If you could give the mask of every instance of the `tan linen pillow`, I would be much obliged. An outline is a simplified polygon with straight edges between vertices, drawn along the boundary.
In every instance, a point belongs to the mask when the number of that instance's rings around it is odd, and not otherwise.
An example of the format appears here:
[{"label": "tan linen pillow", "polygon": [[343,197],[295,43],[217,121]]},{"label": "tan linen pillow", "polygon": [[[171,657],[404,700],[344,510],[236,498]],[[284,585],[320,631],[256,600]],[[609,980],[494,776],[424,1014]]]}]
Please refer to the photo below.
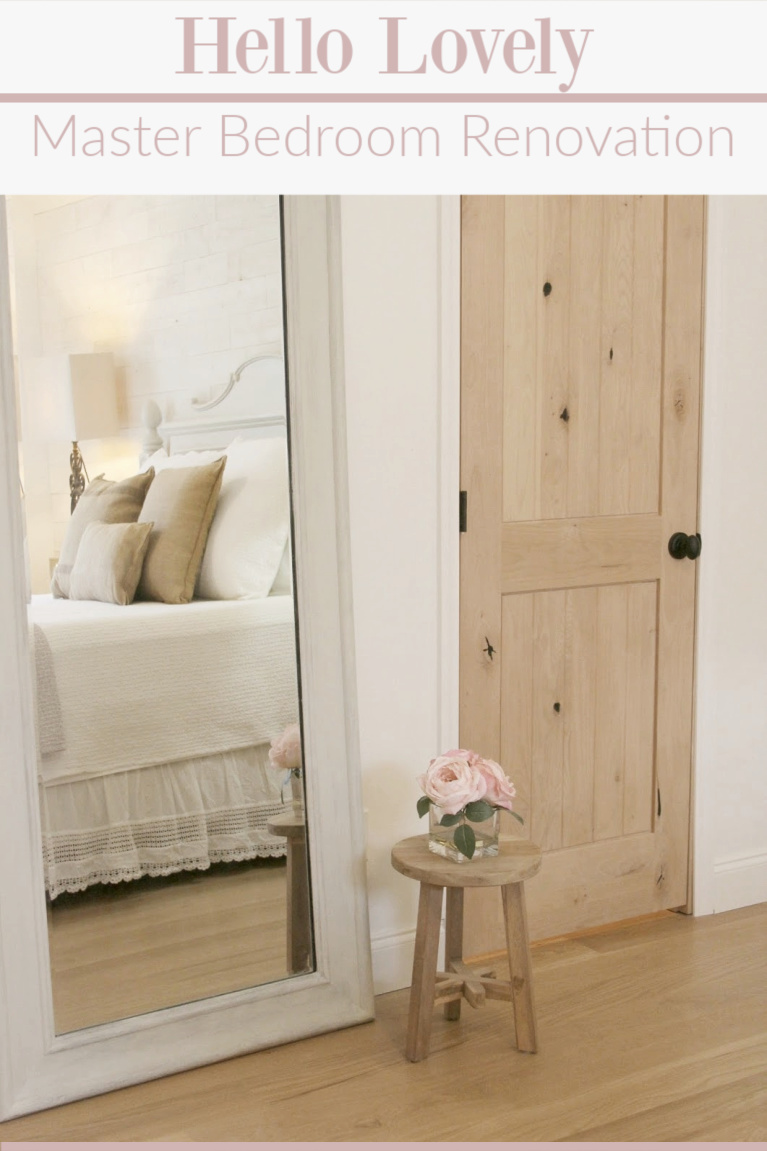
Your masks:
[{"label": "tan linen pillow", "polygon": [[69,581],[69,598],[73,600],[95,600],[123,605],[132,604],[140,577],[152,527],[151,523],[124,523],[113,524],[93,522],[85,526]]},{"label": "tan linen pillow", "polygon": [[168,603],[188,603],[192,598],[210,527],[216,507],[226,460],[223,458],[205,466],[165,469],[156,476],[139,516],[139,522],[153,522],[153,526],[138,591],[138,597]]},{"label": "tan linen pillow", "polygon": [[114,482],[106,480],[101,476],[94,479],[83,492],[69,521],[61,549],[59,561],[53,573],[51,588],[53,595],[60,598],[67,598],[69,594],[69,580],[82,536],[88,524],[93,522],[112,523],[131,523],[137,521],[147,492],[154,478],[154,469],[149,470],[121,481]]}]

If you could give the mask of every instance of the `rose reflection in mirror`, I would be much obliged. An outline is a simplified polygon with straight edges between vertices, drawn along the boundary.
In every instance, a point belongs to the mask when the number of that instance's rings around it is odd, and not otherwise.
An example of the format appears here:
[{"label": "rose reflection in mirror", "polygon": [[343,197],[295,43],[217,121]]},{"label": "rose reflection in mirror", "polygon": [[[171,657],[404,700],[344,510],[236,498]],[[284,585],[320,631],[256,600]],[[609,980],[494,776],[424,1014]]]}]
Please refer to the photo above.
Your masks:
[{"label": "rose reflection in mirror", "polygon": [[272,742],[269,752],[269,764],[283,773],[281,788],[284,802],[286,800],[286,789],[290,794],[290,800],[297,814],[304,815],[304,786],[301,735],[299,725],[295,723],[287,726],[281,735]]}]

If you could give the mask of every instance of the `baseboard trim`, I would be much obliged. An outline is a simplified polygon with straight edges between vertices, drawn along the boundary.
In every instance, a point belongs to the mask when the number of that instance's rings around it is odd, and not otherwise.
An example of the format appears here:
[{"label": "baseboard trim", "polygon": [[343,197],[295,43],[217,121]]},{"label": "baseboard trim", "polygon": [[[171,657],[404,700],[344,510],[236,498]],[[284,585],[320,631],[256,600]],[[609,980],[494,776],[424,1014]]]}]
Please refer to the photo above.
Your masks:
[{"label": "baseboard trim", "polygon": [[[721,859],[715,862],[713,888],[714,900],[713,913],[720,913],[760,903],[767,902],[767,852]],[[371,943],[374,989],[376,995],[409,987],[411,983],[415,936],[414,929],[402,932],[383,935],[373,939]],[[624,927],[635,919],[616,924],[604,925],[589,931],[575,932],[561,938],[568,939]],[[444,946],[444,922],[440,934],[440,955]],[[656,919],[656,914],[639,918]],[[537,943],[551,943],[551,939]],[[660,915],[670,914],[663,911]]]},{"label": "baseboard trim", "polygon": [[713,891],[714,901],[713,912],[723,912],[767,901],[767,852],[730,857],[715,861]]},{"label": "baseboard trim", "polygon": [[[371,944],[374,990],[376,995],[411,986],[415,937],[414,929],[404,932],[385,935],[372,939]],[[440,955],[444,954],[444,923],[440,930]]]}]

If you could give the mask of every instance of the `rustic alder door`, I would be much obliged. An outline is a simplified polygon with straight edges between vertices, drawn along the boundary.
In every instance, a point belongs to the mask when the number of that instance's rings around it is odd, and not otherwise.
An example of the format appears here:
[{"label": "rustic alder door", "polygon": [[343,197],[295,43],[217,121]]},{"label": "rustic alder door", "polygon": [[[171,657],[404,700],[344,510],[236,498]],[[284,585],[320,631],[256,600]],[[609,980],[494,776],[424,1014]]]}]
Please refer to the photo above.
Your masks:
[{"label": "rustic alder door", "polygon": [[[516,784],[524,832],[545,850],[543,870],[527,887],[531,932],[537,939],[687,903],[696,565],[690,558],[672,559],[668,545],[673,532],[697,533],[704,203],[700,197],[509,197],[464,198],[462,244],[462,487],[467,491],[467,528],[461,546],[461,743],[499,760]],[[500,910],[486,893],[476,892],[466,911],[467,953],[480,954],[504,946]]]}]

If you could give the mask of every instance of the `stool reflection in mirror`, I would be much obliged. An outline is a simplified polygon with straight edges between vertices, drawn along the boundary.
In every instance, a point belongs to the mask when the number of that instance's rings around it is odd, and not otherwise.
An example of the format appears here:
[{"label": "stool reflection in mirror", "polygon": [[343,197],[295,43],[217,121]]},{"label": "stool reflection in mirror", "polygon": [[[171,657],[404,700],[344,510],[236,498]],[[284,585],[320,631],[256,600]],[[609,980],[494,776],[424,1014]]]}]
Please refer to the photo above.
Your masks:
[{"label": "stool reflection in mirror", "polygon": [[270,834],[287,838],[287,945],[288,969],[290,974],[297,974],[310,970],[313,964],[309,884],[305,818],[302,812],[291,810],[270,820],[266,826]]},{"label": "stool reflection in mirror", "polygon": [[[414,1063],[428,1057],[434,1006],[444,1005],[446,1019],[459,1019],[462,998],[474,1007],[484,1006],[486,999],[500,999],[512,1002],[516,1027],[516,1045],[521,1052],[535,1052],[537,1048],[530,951],[525,906],[524,881],[537,873],[541,865],[541,848],[523,839],[503,839],[497,856],[456,863],[430,852],[426,834],[399,841],[392,850],[392,866],[403,875],[420,882],[420,892],[405,1056]],[[463,962],[463,899],[465,887],[501,887],[510,978],[502,981],[484,969],[475,971]],[[447,888],[445,950],[445,971],[437,972],[437,961],[443,890]]]}]

